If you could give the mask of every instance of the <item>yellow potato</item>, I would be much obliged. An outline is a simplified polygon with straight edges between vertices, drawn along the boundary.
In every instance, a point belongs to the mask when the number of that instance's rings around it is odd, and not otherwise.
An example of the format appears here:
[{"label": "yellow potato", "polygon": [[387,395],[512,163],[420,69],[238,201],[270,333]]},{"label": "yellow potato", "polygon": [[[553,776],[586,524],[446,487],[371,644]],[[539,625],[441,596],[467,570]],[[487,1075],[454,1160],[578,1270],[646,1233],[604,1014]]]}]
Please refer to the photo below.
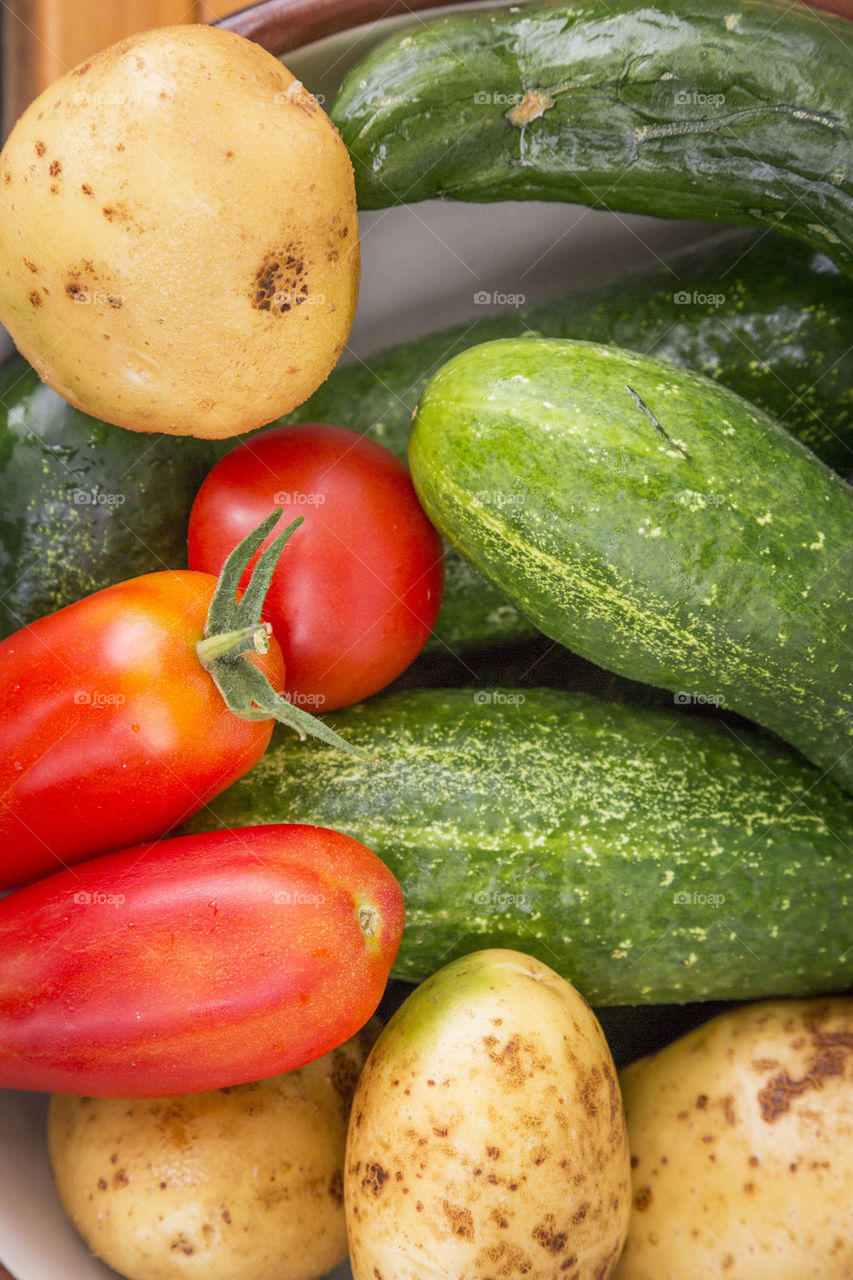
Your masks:
[{"label": "yellow potato", "polygon": [[615,1070],[602,1031],[587,1004],[573,987],[541,962],[512,950],[479,951],[450,964],[418,987],[388,1024],[368,1060],[354,1100],[347,1143],[345,1199],[354,1280],[569,1280],[607,1280],[623,1245],[629,1213],[630,1175],[624,1121]]},{"label": "yellow potato", "polygon": [[49,1108],[48,1145],[55,1182],[65,1211],[94,1253],[130,1280],[314,1280],[345,1259],[347,1250],[343,1198],[343,1160],[348,1112],[358,1076],[379,1028],[375,1018],[354,1038],[322,1058],[297,1070],[258,1082],[191,1095],[145,1100],[100,1099],[53,1095]]},{"label": "yellow potato", "polygon": [[655,1055],[625,1069],[621,1075],[633,1169],[633,1205],[628,1241],[616,1275],[622,1280],[839,1280],[853,1276],[853,997],[765,1001],[719,1016]]},{"label": "yellow potato", "polygon": [[359,273],[358,229],[352,168],[340,135],[317,102],[274,57],[249,40],[211,26],[166,27],[126,39],[80,65],[41,94],[18,121],[0,155],[0,320],[43,379],[81,410],[135,430],[225,438],[262,425],[300,404],[328,374],[342,352],[355,312]]}]

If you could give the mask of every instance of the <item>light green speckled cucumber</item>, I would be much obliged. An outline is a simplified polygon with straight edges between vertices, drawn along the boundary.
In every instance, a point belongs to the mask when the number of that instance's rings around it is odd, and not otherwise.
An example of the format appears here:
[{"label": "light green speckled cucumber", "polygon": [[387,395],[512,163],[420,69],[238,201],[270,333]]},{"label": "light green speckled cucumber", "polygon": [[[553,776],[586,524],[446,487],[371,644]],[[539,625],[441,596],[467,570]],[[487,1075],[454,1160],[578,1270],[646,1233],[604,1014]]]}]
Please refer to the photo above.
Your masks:
[{"label": "light green speckled cucumber", "polygon": [[[763,408],[843,475],[853,475],[853,283],[832,270],[826,258],[785,237],[740,230],[682,250],[653,267],[557,300],[492,316],[421,337],[339,368],[286,420],[331,422],[370,434],[405,460],[413,411],[432,372],[460,350],[489,340],[527,335],[591,340],[627,347],[706,374]],[[443,601],[430,646],[433,650],[461,652],[532,634],[534,628],[501,593],[449,548]]]},{"label": "light green speckled cucumber", "polygon": [[712,381],[650,358],[593,343],[529,339],[496,341],[465,351],[443,366],[423,393],[410,438],[409,460],[415,485],[428,514],[449,541],[546,634],[584,657],[621,675],[727,707],[778,733],[849,790],[853,788],[853,490],[767,415]]},{"label": "light green speckled cucumber", "polygon": [[484,688],[417,691],[377,698],[333,716],[334,727],[372,759],[368,762],[281,734],[252,772],[218,796],[193,820],[194,830],[278,822],[312,822],[348,832],[375,850],[400,881],[406,902],[406,925],[394,974],[420,981],[452,957],[497,945],[533,953],[575,983],[591,1003],[603,1005],[751,998],[845,990],[853,984],[853,799],[776,740],[686,713],[628,706],[582,693]]}]

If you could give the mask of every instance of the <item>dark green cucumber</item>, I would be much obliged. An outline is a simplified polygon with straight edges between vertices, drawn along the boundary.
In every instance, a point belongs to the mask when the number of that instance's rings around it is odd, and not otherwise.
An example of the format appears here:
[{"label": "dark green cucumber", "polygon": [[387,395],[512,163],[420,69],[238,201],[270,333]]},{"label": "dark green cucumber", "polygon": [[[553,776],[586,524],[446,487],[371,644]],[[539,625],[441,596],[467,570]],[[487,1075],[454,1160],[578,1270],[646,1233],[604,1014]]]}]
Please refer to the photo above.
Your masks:
[{"label": "dark green cucumber", "polygon": [[354,160],[358,203],[364,210],[440,196],[479,201],[514,199],[560,200],[668,218],[695,218],[776,228],[828,252],[843,271],[853,273],[853,73],[853,23],[787,0],[581,0],[439,16],[393,34],[347,73],[330,112]]},{"label": "dark green cucumber", "polygon": [[8,635],[19,627],[108,585],[140,574],[186,565],[186,533],[190,509],[197,490],[217,458],[210,441],[135,433],[94,419],[77,410],[39,380],[33,368],[16,356],[0,372],[0,635]]},{"label": "dark green cucumber", "polygon": [[406,926],[394,974],[420,981],[452,957],[485,947],[506,946],[533,953],[574,981],[589,1001],[600,1005],[695,1001],[843,990],[853,985],[853,800],[780,742],[671,709],[667,712],[610,703],[587,694],[539,690],[417,690],[377,699],[334,715],[334,726],[371,758],[367,763],[280,735],[253,771],[215,799],[193,821],[195,830],[280,822],[316,823],[348,832],[374,849],[400,881],[406,904]]},{"label": "dark green cucumber", "polygon": [[[428,335],[335,370],[310,399],[284,421],[330,421],[372,435],[405,460],[412,414],[431,374],[454,353],[490,339],[528,334],[617,343],[707,374],[772,414],[840,473],[853,474],[853,287],[823,256],[781,237],[737,230],[676,253],[662,263],[600,287],[533,307],[516,310]],[[430,648],[459,652],[532,634],[532,626],[501,593],[449,548],[443,603]]]},{"label": "dark green cucumber", "polygon": [[456,356],[436,374],[423,394],[410,437],[409,459],[414,483],[427,512],[443,534],[547,635],[601,666],[638,681],[715,701],[780,734],[849,790],[853,781],[853,490],[773,420],[735,394],[704,377],[618,348],[568,340],[508,339],[480,345]]},{"label": "dark green cucumber", "polygon": [[610,343],[664,359],[712,377],[772,415],[839,473],[853,476],[853,288],[824,255],[776,235],[729,230],[608,283],[538,305],[508,311],[432,333],[335,369],[318,390],[283,422],[331,421],[372,435],[405,460],[412,414],[429,377],[455,353],[491,339],[529,334]]}]

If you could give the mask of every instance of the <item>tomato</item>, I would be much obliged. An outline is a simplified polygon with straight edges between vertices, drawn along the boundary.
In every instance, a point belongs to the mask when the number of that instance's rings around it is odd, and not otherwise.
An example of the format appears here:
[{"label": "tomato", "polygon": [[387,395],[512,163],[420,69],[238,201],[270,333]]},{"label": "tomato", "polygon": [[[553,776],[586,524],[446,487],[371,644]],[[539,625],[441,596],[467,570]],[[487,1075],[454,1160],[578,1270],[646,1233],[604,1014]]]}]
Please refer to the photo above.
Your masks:
[{"label": "tomato", "polygon": [[290,1070],[328,1052],[357,1032],[378,1006],[402,935],[403,908],[399,885],[378,857],[352,837],[314,826],[277,825],[178,837],[114,852],[53,875],[0,901],[0,1086],[119,1097],[157,1096],[226,1087]]},{"label": "tomato", "polygon": [[332,425],[306,424],[273,428],[250,438],[219,461],[203,484],[192,510],[189,528],[189,563],[192,568],[215,574],[237,541],[274,505],[284,506],[285,520],[301,514],[305,521],[294,533],[274,573],[263,612],[281,646],[286,664],[286,696],[296,705],[324,712],[361,700],[387,685],[414,660],[431,632],[440,605],[443,586],[443,549],[441,539],[420,505],[406,467],[383,446],[355,432]]},{"label": "tomato", "polygon": [[[17,886],[101,852],[165,834],[256,764],[269,742],[275,717],[345,746],[329,729],[283,701],[270,685],[282,689],[285,675],[281,651],[258,624],[263,592],[286,535],[280,536],[257,565],[251,589],[238,604],[235,587],[246,564],[278,517],[274,513],[239,547],[221,579],[194,571],[154,573],[112,586],[29,625],[0,644],[0,889]],[[248,637],[232,652],[236,624],[245,622]],[[267,653],[243,652],[253,639]]]},{"label": "tomato", "polygon": [[[217,580],[209,575],[186,571],[151,574],[107,588],[31,625],[0,643],[0,884],[6,888],[54,872],[66,864],[167,832],[255,765],[269,743],[274,721],[242,721],[229,710],[196,653]],[[273,644],[262,661],[272,684],[281,689],[285,667],[279,650]]]}]

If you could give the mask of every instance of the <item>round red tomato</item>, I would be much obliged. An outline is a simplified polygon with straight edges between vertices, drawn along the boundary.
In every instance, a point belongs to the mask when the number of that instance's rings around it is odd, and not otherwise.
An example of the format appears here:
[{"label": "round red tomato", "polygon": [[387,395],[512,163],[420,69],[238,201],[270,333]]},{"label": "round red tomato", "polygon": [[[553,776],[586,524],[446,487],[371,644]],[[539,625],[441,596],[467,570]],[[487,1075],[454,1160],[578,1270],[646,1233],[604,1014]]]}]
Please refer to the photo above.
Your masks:
[{"label": "round red tomato", "polygon": [[204,482],[193,507],[189,529],[190,568],[217,575],[230,551],[275,505],[284,508],[278,529],[301,515],[305,522],[293,533],[273,577],[263,610],[284,653],[287,697],[307,711],[328,711],[363,699],[387,685],[413,661],[429,636],[439,609],[443,586],[442,540],[421,507],[405,465],[381,445],[353,431],[332,425],[303,424],[271,429],[249,439],[221,459]]}]

